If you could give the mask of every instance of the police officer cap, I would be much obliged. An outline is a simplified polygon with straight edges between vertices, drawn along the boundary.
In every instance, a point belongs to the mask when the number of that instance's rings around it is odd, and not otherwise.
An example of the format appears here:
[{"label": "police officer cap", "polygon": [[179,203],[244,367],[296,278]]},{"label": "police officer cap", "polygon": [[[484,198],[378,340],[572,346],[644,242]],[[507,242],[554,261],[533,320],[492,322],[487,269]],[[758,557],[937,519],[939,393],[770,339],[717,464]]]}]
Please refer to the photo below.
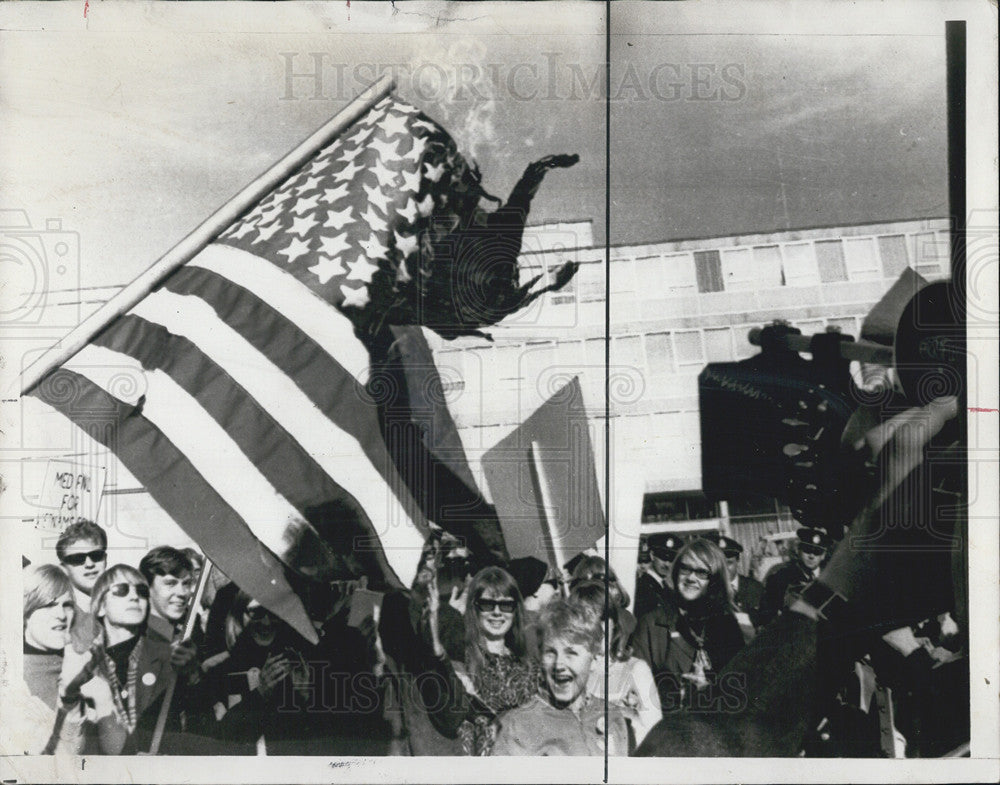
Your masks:
[{"label": "police officer cap", "polygon": [[655,551],[667,552],[668,556],[668,560],[672,560],[683,546],[683,542],[679,536],[667,533],[658,533],[647,536],[647,543],[650,551]]},{"label": "police officer cap", "polygon": [[732,557],[739,556],[744,550],[743,546],[735,540],[720,533],[713,533],[705,535],[707,539],[717,546],[722,550],[726,557]]},{"label": "police officer cap", "polygon": [[797,536],[801,543],[828,550],[832,542],[825,529],[818,527],[805,527],[797,530]]}]

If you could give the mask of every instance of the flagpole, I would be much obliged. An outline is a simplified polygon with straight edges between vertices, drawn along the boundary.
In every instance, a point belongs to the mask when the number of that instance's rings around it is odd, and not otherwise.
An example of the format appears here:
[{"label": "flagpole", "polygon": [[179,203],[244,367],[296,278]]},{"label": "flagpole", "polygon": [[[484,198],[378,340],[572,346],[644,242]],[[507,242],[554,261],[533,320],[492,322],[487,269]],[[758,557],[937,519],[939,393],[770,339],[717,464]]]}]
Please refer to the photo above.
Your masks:
[{"label": "flagpole", "polygon": [[541,498],[541,514],[549,558],[557,576],[564,596],[568,596],[568,582],[563,567],[567,559],[557,534],[555,523],[555,510],[547,483],[541,455],[540,444],[532,439],[530,450],[530,459],[537,483],[538,492]]},{"label": "flagpole", "polygon": [[20,391],[22,396],[40,382],[43,377],[76,354],[112,321],[131,309],[168,275],[198,254],[218,236],[310,158],[321,148],[355,121],[396,86],[390,75],[384,75],[360,94],[325,124],[239,192],[150,267],[110,299],[103,306],[50,348],[35,362],[24,371],[20,378]]},{"label": "flagpole", "polygon": [[[213,562],[206,556],[197,587],[189,608],[181,640],[186,641],[191,638],[198,615],[197,609],[200,604],[206,588],[209,576],[212,570]],[[150,755],[157,755],[164,733],[166,723],[176,686],[177,680],[176,676],[167,686],[153,735],[149,751]]]}]

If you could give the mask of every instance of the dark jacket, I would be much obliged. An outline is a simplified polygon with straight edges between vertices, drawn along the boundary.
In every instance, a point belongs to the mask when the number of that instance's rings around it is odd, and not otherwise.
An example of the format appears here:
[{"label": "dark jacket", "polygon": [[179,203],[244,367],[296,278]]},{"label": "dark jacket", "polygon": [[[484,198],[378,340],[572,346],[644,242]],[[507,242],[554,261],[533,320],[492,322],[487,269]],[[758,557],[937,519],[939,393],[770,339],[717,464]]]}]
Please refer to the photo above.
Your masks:
[{"label": "dark jacket", "polygon": [[[164,695],[168,686],[177,677],[170,663],[171,651],[170,645],[141,635],[136,645],[138,653],[136,687],[136,726],[131,735],[125,726],[116,723],[116,733],[102,732],[99,745],[101,754],[132,754],[149,750],[150,745]],[[108,671],[103,662],[103,652],[96,671],[110,681]],[[127,673],[116,674],[124,688],[127,678]],[[89,739],[92,753],[95,738]]]},{"label": "dark jacket", "polygon": [[785,605],[785,597],[788,590],[799,591],[814,580],[814,575],[802,565],[798,559],[794,559],[778,567],[768,576],[758,611],[758,625],[762,626],[768,623],[781,612]]},{"label": "dark jacket", "polygon": [[764,586],[757,580],[749,576],[739,575],[737,579],[738,583],[733,599],[737,610],[748,614],[754,627],[759,626],[759,609],[764,593]]},{"label": "dark jacket", "polygon": [[384,596],[380,618],[379,631],[390,672],[396,701],[408,739],[410,753],[415,756],[436,755],[463,755],[463,747],[458,728],[473,710],[472,702],[455,674],[450,659],[464,660],[464,632],[461,615],[443,603],[438,611],[442,642],[448,656],[444,658],[435,657],[422,619],[420,606],[406,592],[394,592]]},{"label": "dark jacket", "polygon": [[[320,641],[314,646],[286,626],[281,627],[272,644],[266,648],[256,645],[248,632],[241,635],[234,644],[230,658],[208,675],[207,681],[215,686],[219,701],[226,705],[229,694],[239,695],[240,701],[227,711],[213,731],[217,738],[232,746],[233,754],[253,754],[258,739],[263,736],[268,755],[385,755],[388,738],[381,714],[377,679],[372,671],[367,641],[359,630],[348,625],[345,612],[326,621],[320,632]],[[296,689],[296,677],[285,677],[266,698],[256,689],[250,691],[246,673],[250,668],[262,668],[269,654],[286,654],[306,682]]]},{"label": "dark jacket", "polygon": [[671,611],[660,607],[642,617],[632,640],[634,656],[641,658],[649,664],[658,688],[664,713],[680,707],[682,694],[691,692],[686,689],[687,682],[682,676],[690,671],[698,647],[694,627],[703,630],[704,647],[711,663],[710,674],[719,672],[744,645],[744,640],[737,621],[731,613],[717,614],[704,619],[693,619],[678,610]]},{"label": "dark jacket", "polygon": [[634,615],[638,619],[658,607],[675,608],[671,589],[666,585],[662,585],[647,572],[645,572],[637,579],[634,606]]}]

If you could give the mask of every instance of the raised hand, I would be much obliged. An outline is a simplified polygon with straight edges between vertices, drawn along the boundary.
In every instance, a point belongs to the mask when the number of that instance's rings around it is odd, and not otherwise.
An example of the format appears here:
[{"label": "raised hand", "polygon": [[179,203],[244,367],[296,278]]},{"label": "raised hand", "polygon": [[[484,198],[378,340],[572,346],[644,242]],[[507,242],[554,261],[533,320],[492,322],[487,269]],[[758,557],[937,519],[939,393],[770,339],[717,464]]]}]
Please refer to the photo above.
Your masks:
[{"label": "raised hand", "polygon": [[436,657],[441,657],[445,656],[446,652],[440,639],[439,621],[438,617],[440,605],[440,597],[438,593],[438,587],[436,571],[431,578],[428,585],[428,596],[427,600],[428,622],[429,629],[433,651]]},{"label": "raised hand", "polygon": [[107,681],[101,676],[95,676],[80,686],[79,693],[86,703],[85,716],[88,721],[95,722],[114,713],[114,704],[111,692],[111,688]]},{"label": "raised hand", "polygon": [[81,685],[88,681],[93,675],[92,655],[90,651],[80,653],[76,652],[70,642],[64,649],[62,665],[58,681],[58,688],[61,701],[66,704],[73,704],[79,699],[81,692]]},{"label": "raised hand", "polygon": [[281,683],[291,672],[291,664],[288,658],[283,654],[273,654],[268,656],[263,667],[260,671],[258,690],[263,697],[270,697],[277,685]]},{"label": "raised hand", "polygon": [[461,586],[453,585],[449,599],[449,605],[459,613],[464,615],[466,609],[468,593],[468,588],[471,582],[471,578],[464,582]]},{"label": "raised hand", "polygon": [[171,664],[178,673],[184,673],[197,668],[198,664],[196,658],[197,650],[194,644],[190,639],[185,641],[176,641],[171,644]]},{"label": "raised hand", "polygon": [[543,168],[567,168],[572,166],[579,162],[580,158],[578,154],[557,154],[544,157],[533,163],[532,166]]}]

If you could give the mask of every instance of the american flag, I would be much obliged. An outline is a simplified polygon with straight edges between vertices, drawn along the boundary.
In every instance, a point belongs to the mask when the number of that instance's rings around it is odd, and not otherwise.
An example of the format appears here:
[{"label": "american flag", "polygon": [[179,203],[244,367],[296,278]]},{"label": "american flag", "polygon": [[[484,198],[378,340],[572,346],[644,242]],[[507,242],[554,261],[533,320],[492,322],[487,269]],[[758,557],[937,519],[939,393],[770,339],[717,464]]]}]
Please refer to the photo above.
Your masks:
[{"label": "american flag", "polygon": [[[301,602],[286,579],[283,564],[307,574],[369,575],[377,584],[410,585],[429,525],[382,439],[376,400],[366,383],[370,356],[359,336],[376,329],[400,287],[420,272],[421,249],[468,217],[479,201],[478,179],[444,129],[412,107],[391,96],[383,99],[122,317],[114,321],[68,362],[30,392],[85,428],[94,410],[109,413],[113,426],[91,434],[111,449],[163,508],[238,585],[311,639],[315,634]],[[138,382],[124,384],[110,369],[128,369]]]}]

